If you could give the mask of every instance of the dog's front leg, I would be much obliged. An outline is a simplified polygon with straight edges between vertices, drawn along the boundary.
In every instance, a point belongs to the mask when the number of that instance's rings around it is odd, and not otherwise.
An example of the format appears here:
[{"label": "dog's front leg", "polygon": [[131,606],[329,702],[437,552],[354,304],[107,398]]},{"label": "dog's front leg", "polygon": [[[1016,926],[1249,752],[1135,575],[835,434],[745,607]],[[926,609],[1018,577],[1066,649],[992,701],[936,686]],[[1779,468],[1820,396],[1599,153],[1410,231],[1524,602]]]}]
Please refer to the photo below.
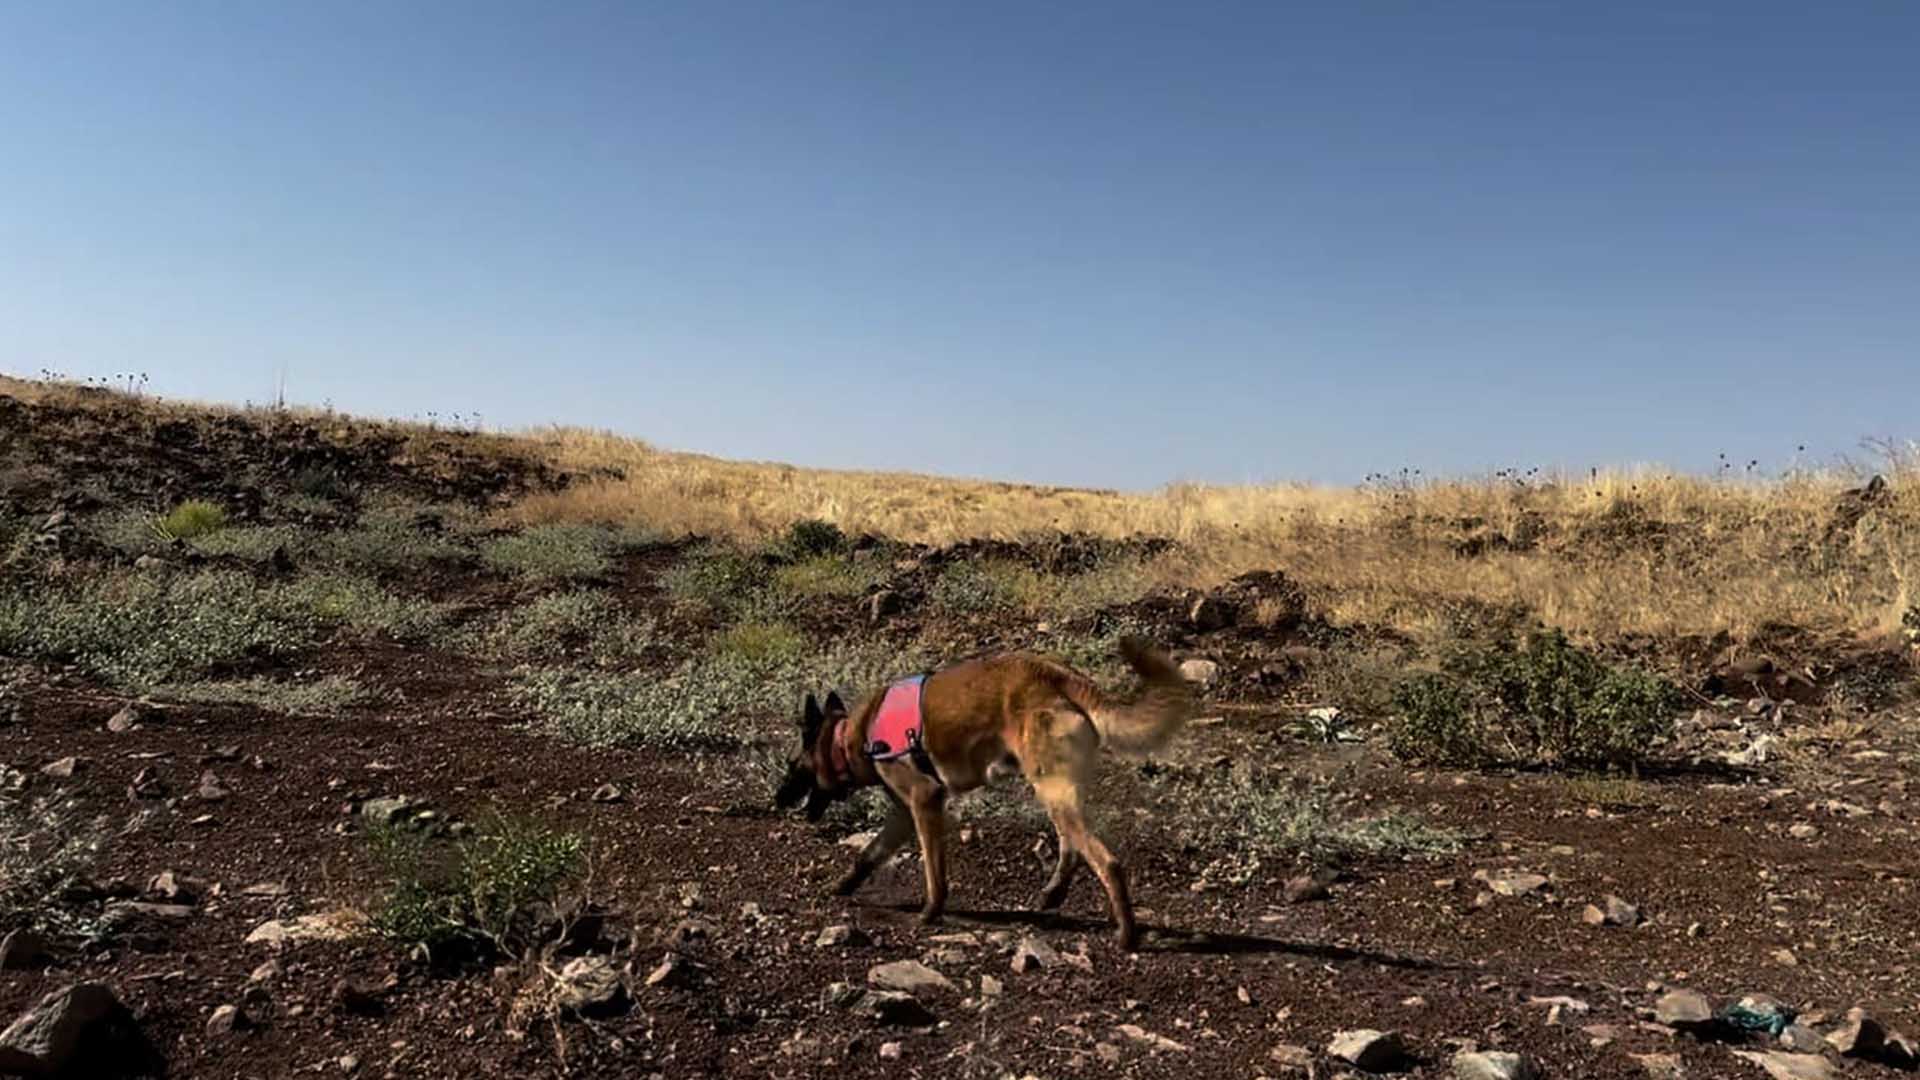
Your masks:
[{"label": "dog's front leg", "polygon": [[937,923],[943,915],[947,894],[947,871],[946,866],[944,788],[932,783],[922,783],[913,788],[908,800],[913,822],[922,850],[925,878],[925,904],[922,911],[922,922]]},{"label": "dog's front leg", "polygon": [[888,815],[880,831],[865,845],[854,864],[836,886],[835,895],[848,896],[860,888],[877,868],[885,864],[915,832],[915,819],[898,801],[891,801]]}]

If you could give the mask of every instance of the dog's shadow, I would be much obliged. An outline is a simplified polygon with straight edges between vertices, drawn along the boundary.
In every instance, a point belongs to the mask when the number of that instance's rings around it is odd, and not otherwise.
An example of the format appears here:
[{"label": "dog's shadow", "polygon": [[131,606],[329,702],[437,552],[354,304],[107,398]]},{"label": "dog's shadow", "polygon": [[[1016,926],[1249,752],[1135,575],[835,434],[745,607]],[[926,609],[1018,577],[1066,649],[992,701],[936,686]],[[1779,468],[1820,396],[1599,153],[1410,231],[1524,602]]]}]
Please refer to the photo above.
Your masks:
[{"label": "dog's shadow", "polygon": [[[1143,954],[1238,955],[1286,954],[1333,963],[1368,963],[1397,969],[1423,971],[1466,970],[1468,965],[1352,947],[1245,934],[1171,928],[1140,923],[1141,941],[1138,951]],[[962,930],[973,926],[1026,928],[1040,932],[1111,934],[1112,922],[1055,913],[1013,910],[947,910],[943,925]],[[912,914],[920,910],[916,903],[873,905],[893,911]]]}]

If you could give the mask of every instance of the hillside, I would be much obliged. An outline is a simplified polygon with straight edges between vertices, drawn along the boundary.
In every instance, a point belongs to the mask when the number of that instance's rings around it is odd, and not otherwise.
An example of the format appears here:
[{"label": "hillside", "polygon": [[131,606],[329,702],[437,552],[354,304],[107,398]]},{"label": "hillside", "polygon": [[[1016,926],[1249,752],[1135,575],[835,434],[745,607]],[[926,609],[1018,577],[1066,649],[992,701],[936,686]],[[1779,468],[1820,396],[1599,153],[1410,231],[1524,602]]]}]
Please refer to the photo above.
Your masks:
[{"label": "hillside", "polygon": [[[1525,1054],[1550,1077],[1765,1076],[1744,1054],[1818,1054],[1845,1076],[1890,1076],[1913,1062],[1900,1038],[1840,1047],[1849,1008],[1920,1031],[1913,979],[1915,683],[1920,507],[1913,460],[1893,451],[1872,472],[1693,478],[1650,471],[1432,482],[1405,475],[1353,489],[1194,487],[1125,494],[723,461],[568,428],[506,435],[304,412],[203,407],[68,385],[0,379],[0,825],[0,1019],[77,982],[106,986],[129,1011],[88,1075],[126,1072],[129,1041],[179,1076],[368,1075],[1342,1075],[1328,1045],[1344,1029],[1398,1030],[1406,1075],[1451,1076],[1462,1043]],[[850,900],[828,892],[884,809],[873,792],[811,825],[772,806],[804,691],[870,689],[885,678],[1008,647],[1041,649],[1124,688],[1117,641],[1132,633],[1172,648],[1201,689],[1202,715],[1162,761],[1106,761],[1093,797],[1100,827],[1131,868],[1148,940],[1136,955],[1114,947],[1097,887],[1083,880],[1061,916],[1029,911],[1052,859],[1053,831],[1017,779],[957,800],[953,909],[944,927],[919,926],[920,875],[908,855]],[[1674,989],[1778,998],[1783,1038],[1674,1014]],[[913,959],[939,972],[898,999],[856,993],[880,966]]]}]

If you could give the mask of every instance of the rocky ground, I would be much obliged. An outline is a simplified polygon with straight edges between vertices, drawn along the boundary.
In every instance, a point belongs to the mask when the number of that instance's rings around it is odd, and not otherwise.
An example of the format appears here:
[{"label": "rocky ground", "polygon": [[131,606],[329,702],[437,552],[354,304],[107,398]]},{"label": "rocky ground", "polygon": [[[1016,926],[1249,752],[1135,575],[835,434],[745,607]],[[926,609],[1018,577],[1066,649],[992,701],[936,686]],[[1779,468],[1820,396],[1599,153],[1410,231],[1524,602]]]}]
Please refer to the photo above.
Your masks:
[{"label": "rocky ground", "polygon": [[[1920,1064],[1900,1029],[1920,1031],[1914,710],[1894,661],[1869,672],[1880,693],[1841,697],[1806,664],[1672,667],[1694,702],[1637,778],[1415,767],[1392,757],[1367,722],[1339,732],[1304,721],[1333,700],[1340,655],[1379,646],[1379,635],[1321,625],[1280,575],[1245,579],[1208,597],[1150,594],[1054,619],[1095,643],[1115,619],[1154,630],[1207,680],[1203,714],[1165,763],[1108,763],[1094,800],[1102,830],[1130,865],[1147,940],[1133,955],[1115,949],[1098,890],[1084,877],[1060,916],[1030,910],[1051,862],[1051,830],[1021,807],[1018,786],[960,805],[951,911],[943,926],[920,925],[918,864],[905,856],[851,900],[827,895],[870,819],[853,810],[816,827],[775,811],[755,745],[781,746],[788,718],[756,705],[724,718],[741,749],[564,739],[517,688],[524,664],[475,646],[472,633],[560,588],[479,559],[369,572],[384,589],[450,606],[451,628],[408,640],[339,628],[205,675],[263,677],[282,689],[347,678],[368,693],[326,708],[134,687],[84,656],[7,657],[0,753],[15,806],[53,797],[106,824],[98,852],[55,899],[66,921],[20,917],[0,953],[0,1070],[63,1067],[73,1076],[971,1076],[1882,1077]],[[265,586],[317,571],[319,547],[219,554],[175,542],[140,556],[101,540],[88,522],[124,504],[159,511],[207,477],[172,478],[155,445],[193,456],[205,429],[246,457],[274,444],[216,425],[156,438],[131,415],[102,443],[47,435],[74,425],[16,406],[6,411],[16,533],[9,588],[24,596],[106,575],[182,575],[227,568]],[[454,846],[505,811],[585,839],[580,879],[535,918],[537,947],[449,956],[392,939],[372,925],[393,883],[368,838],[392,829]],[[886,567],[861,588],[785,617],[814,651],[861,641],[936,656],[1056,639],[1023,614],[956,607],[943,566],[1013,562],[1055,576],[1155,552],[1068,538],[1043,546],[879,550]],[[599,618],[647,618],[651,636],[601,667],[672,679],[682,643],[725,634],[730,617],[686,604],[675,579],[699,545],[667,538],[628,545],[567,585],[608,598]],[[381,465],[330,517],[308,497],[289,510],[271,468],[247,498],[224,469],[218,491],[257,528],[345,529],[388,482],[422,504],[477,508],[558,478],[516,465],[475,486],[415,470],[389,443],[367,437]],[[1417,820],[1420,840],[1253,843],[1242,830],[1252,772],[1327,797],[1287,802],[1277,835]],[[52,448],[102,464],[114,483],[68,481]],[[595,644],[544,642],[541,662],[584,665]],[[327,469],[350,479],[359,459],[328,441]],[[452,527],[430,513],[408,527],[431,535]]]}]

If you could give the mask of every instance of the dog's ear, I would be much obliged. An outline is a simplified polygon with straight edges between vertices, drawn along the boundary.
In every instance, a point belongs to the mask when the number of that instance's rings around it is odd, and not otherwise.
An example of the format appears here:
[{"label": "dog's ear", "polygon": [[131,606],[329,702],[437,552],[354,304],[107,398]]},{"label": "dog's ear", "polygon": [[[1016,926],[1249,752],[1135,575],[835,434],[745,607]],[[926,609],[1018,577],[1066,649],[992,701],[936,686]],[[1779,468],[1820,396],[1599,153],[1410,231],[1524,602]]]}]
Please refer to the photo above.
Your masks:
[{"label": "dog's ear", "polygon": [[838,719],[846,717],[849,713],[846,706],[836,691],[829,690],[825,705],[825,714],[830,718]]},{"label": "dog's ear", "polygon": [[812,692],[808,692],[805,698],[801,727],[804,744],[812,745],[826,718],[819,703]]}]

